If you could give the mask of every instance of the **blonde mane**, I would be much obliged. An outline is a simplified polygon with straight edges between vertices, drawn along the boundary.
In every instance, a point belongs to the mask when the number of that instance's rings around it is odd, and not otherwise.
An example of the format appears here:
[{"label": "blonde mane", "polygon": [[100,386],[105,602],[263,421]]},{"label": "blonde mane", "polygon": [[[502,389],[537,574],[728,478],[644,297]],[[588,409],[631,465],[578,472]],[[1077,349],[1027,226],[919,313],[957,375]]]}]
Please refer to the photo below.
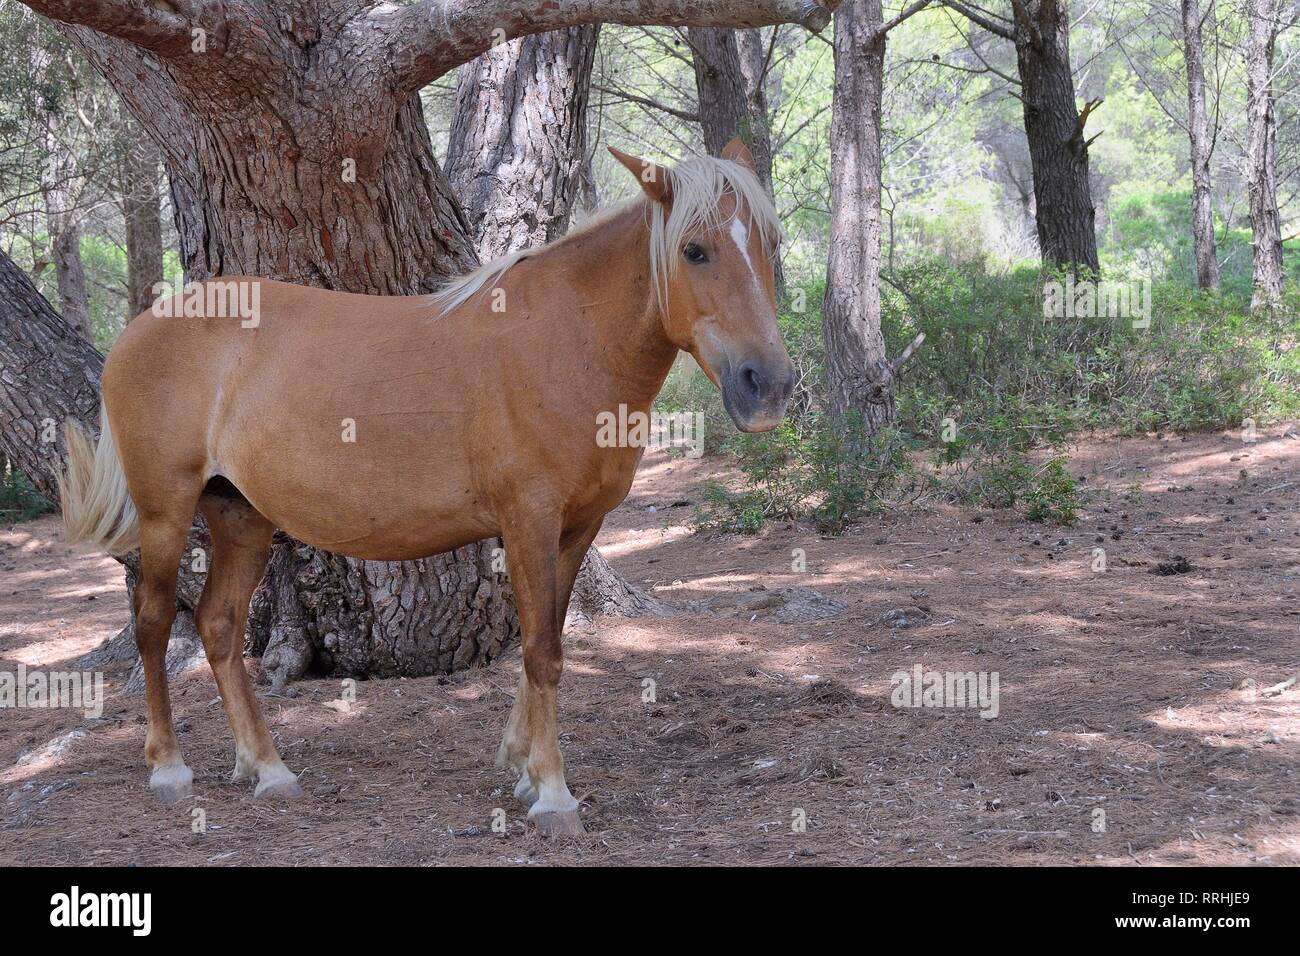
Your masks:
[{"label": "blonde mane", "polygon": [[721,229],[726,225],[721,214],[722,201],[729,193],[736,198],[736,213],[747,209],[761,236],[765,254],[772,257],[783,235],[775,208],[755,174],[747,166],[730,160],[698,155],[665,170],[671,187],[671,209],[666,216],[664,206],[643,196],[605,211],[569,234],[543,246],[508,253],[451,282],[432,296],[442,315],[452,311],[486,288],[493,287],[510,268],[526,257],[533,256],[587,232],[630,207],[640,204],[646,208],[650,234],[649,264],[656,301],[662,305],[666,300],[669,280],[679,266],[679,252],[687,237],[702,229]]}]

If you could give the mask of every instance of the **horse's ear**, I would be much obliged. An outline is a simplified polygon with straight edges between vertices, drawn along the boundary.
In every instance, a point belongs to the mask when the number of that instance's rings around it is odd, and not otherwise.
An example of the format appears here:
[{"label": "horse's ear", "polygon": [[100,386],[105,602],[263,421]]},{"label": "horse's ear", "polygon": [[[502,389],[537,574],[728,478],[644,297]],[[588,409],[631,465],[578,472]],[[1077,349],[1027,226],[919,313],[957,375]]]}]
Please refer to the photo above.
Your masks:
[{"label": "horse's ear", "polygon": [[643,190],[653,201],[667,203],[671,196],[671,183],[666,169],[651,161],[637,157],[621,151],[611,146],[607,148],[614,157],[637,178]]},{"label": "horse's ear", "polygon": [[733,137],[724,147],[721,153],[721,158],[737,162],[746,167],[750,170],[756,172],[756,168],[754,158],[750,150],[739,137]]}]

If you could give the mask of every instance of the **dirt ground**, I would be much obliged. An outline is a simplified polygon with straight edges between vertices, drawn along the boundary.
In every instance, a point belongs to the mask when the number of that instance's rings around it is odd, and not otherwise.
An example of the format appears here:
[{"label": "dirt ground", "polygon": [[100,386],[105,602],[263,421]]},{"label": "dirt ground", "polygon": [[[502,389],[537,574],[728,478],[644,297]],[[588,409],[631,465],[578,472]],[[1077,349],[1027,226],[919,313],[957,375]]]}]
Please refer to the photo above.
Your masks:
[{"label": "dirt ground", "polygon": [[[837,539],[786,526],[755,537],[704,538],[687,527],[709,464],[651,457],[597,542],[614,566],[670,604],[697,609],[665,618],[599,619],[594,631],[569,635],[561,701],[562,745],[589,836],[553,843],[528,828],[507,776],[491,764],[521,666],[517,651],[490,668],[448,677],[361,682],[351,710],[337,710],[338,680],[305,680],[278,697],[258,688],[283,755],[309,795],[289,805],[254,801],[249,785],[228,783],[233,744],[210,674],[200,670],[173,683],[173,701],[186,758],[195,773],[195,797],[172,808],[155,804],[145,786],[143,697],[115,692],[126,672],[110,672],[104,717],[86,720],[78,710],[0,710],[0,864],[770,864],[1300,864],[1300,687],[1273,689],[1300,670],[1300,443],[1274,428],[1248,447],[1234,434],[1085,442],[1072,455],[1071,468],[1091,494],[1076,528],[1033,525],[1012,513],[930,505],[902,508]],[[117,631],[129,617],[118,565],[106,558],[71,554],[52,518],[0,529],[0,670],[61,667]],[[999,716],[984,720],[975,708],[898,708],[891,703],[891,674],[921,669],[998,674]],[[828,620],[782,625],[757,588],[809,587],[848,606]],[[1104,548],[1107,571],[1094,571],[1094,548]],[[793,571],[795,548],[806,552],[806,571]],[[495,810],[504,810],[505,834],[492,832]],[[192,832],[201,807],[207,832]]]}]

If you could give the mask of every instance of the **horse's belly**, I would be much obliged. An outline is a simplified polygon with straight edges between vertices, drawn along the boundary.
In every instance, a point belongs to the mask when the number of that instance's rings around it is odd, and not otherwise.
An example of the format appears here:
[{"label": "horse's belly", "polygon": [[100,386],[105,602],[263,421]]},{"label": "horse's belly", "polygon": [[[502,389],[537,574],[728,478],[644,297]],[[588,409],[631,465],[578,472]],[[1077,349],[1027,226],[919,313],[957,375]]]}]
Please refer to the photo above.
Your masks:
[{"label": "horse's belly", "polygon": [[333,445],[284,449],[282,454],[243,456],[222,471],[260,512],[284,532],[315,547],[366,560],[407,560],[443,552],[497,534],[495,520],[473,487],[469,470],[451,452],[411,454],[380,453],[380,449]]},{"label": "horse's belly", "polygon": [[488,515],[472,511],[449,511],[429,510],[427,502],[418,507],[413,503],[375,501],[370,508],[359,508],[345,502],[333,507],[329,499],[318,499],[308,508],[292,501],[260,506],[255,497],[249,496],[250,502],[280,529],[295,538],[318,548],[364,560],[409,560],[445,552],[497,534],[495,523]]}]

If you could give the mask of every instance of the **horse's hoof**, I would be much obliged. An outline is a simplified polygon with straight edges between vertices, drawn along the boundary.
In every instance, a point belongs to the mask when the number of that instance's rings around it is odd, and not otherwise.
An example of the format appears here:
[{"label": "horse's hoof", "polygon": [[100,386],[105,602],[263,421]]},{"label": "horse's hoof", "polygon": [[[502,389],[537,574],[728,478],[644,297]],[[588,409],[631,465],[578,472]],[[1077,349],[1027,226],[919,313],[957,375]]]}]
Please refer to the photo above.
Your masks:
[{"label": "horse's hoof", "polygon": [[554,838],[583,836],[585,830],[577,810],[558,812],[546,812],[535,815],[531,818],[543,835]]},{"label": "horse's hoof", "polygon": [[193,796],[192,785],[169,785],[165,784],[150,788],[157,800],[164,805],[172,805]]},{"label": "horse's hoof", "polygon": [[158,767],[152,772],[149,786],[156,799],[166,805],[175,804],[193,795],[192,785],[193,775],[190,769],[183,764]]},{"label": "horse's hoof", "polygon": [[293,799],[303,796],[303,791],[296,776],[286,768],[282,766],[277,769],[259,775],[259,781],[254,793],[256,799]]}]

